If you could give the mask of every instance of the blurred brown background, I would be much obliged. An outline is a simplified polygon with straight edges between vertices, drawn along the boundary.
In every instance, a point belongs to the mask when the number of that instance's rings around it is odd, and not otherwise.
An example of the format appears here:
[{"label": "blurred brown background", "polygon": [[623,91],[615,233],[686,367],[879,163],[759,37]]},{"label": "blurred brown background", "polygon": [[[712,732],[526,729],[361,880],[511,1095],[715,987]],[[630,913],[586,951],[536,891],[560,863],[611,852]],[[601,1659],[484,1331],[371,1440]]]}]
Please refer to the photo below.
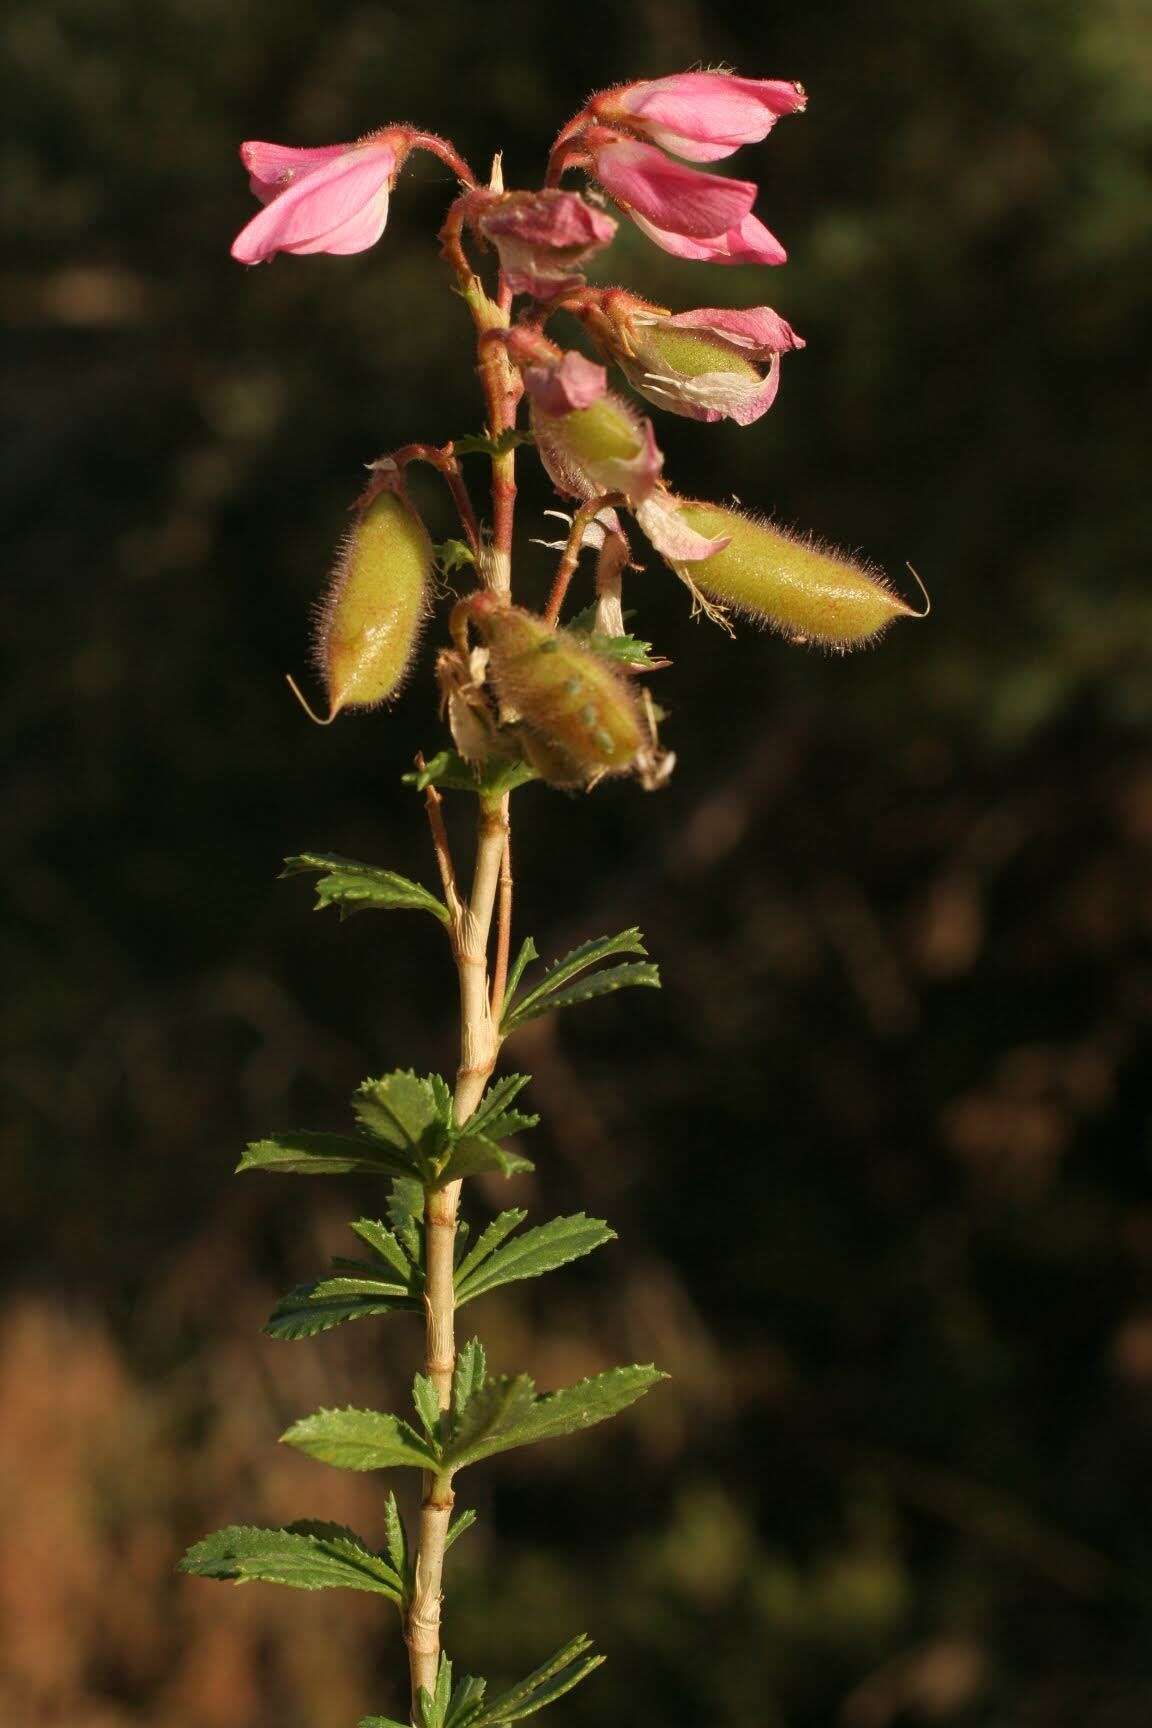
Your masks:
[{"label": "blurred brown background", "polygon": [[[454,1555],[447,1631],[457,1658],[503,1682],[585,1628],[612,1658],[556,1721],[749,1728],[1145,1728],[1152,1715],[1152,1200],[1146,1080],[1152,807],[1146,368],[1152,24],[1142,0],[783,1],[745,25],[735,4],[405,6],[297,0],[12,0],[1,27],[6,65],[6,664],[5,1304],[0,1322],[0,1721],[21,1728],[347,1728],[366,1712],[403,1710],[398,1629],[369,1598],[218,1587],[172,1574],[184,1544],[228,1520],[341,1517],[380,1539],[381,1482],[325,1470],[273,1444],[286,1422],[317,1404],[401,1399],[416,1358],[413,1329],[396,1319],[289,1346],[259,1335],[273,1296],[350,1246],[343,1221],[382,1204],[367,1185],[229,1177],[243,1140],[280,1124],[343,1125],[346,1095],[366,1072],[452,1063],[452,978],[431,920],[314,918],[306,884],[273,882],[283,854],[320,846],[428,875],[428,840],[400,773],[437,740],[427,663],[394,713],[313,731],[284,692],[307,658],[308,614],[366,460],[398,443],[479,429],[464,316],[444,287],[431,234],[451,186],[429,157],[404,178],[380,248],[243,273],[226,248],[253,208],[234,152],[242,137],[331,142],[404,117],[449,133],[477,160],[503,145],[510,184],[538,176],[553,131],[596,85],[718,61],[807,84],[812,106],[734,167],[763,181],[760,211],[792,252],[781,272],[718,272],[675,263],[622,232],[612,274],[676,306],[770,301],[807,337],[770,417],[749,432],[662,421],[671,478],[682,490],[741,499],[928,580],[935,615],[847,662],[690,622],[683,591],[657,567],[632,586],[637,628],[675,661],[658,681],[680,770],[665,793],[518,794],[518,926],[545,950],[640,920],[666,984],[580,1010],[509,1052],[535,1075],[537,1177],[478,1190],[475,1203],[606,1215],[622,1239],[587,1263],[475,1310],[495,1365],[553,1384],[624,1358],[657,1359],[675,1379],[613,1428],[472,1472],[482,1523]],[[543,490],[526,489],[523,590],[544,589]]]}]

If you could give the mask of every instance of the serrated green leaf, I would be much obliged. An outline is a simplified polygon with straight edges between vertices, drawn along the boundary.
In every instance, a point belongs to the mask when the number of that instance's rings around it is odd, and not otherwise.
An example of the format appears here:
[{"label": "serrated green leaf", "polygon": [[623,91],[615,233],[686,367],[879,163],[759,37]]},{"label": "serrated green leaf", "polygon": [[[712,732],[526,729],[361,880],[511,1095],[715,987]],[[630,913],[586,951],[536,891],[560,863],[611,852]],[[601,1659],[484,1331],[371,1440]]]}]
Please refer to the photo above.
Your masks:
[{"label": "serrated green leaf", "polygon": [[[647,955],[639,930],[632,928],[615,936],[598,938],[583,943],[550,965],[536,984],[529,987],[517,1000],[507,998],[501,1028],[505,1032],[559,1006],[568,1005],[552,1000],[565,985],[589,969],[618,954]],[[606,988],[618,988],[629,982],[659,982],[655,967],[649,967],[653,977],[630,979],[621,978]],[[612,967],[611,972],[619,974],[624,969]],[[570,1000],[585,1000],[582,995]]]},{"label": "serrated green leaf", "polygon": [[506,1724],[530,1716],[570,1691],[604,1661],[603,1655],[591,1654],[591,1644],[585,1635],[572,1640],[544,1664],[523,1680],[487,1703],[481,1714],[473,1718],[471,1728],[502,1728]]},{"label": "serrated green leaf", "polygon": [[520,446],[534,442],[534,435],[525,429],[507,428],[494,438],[489,434],[466,435],[453,441],[452,447],[454,455],[483,454],[490,456],[500,456]]},{"label": "serrated green leaf", "polygon": [[483,1346],[478,1338],[473,1338],[458,1351],[453,1377],[453,1409],[458,1418],[463,1412],[474,1394],[484,1385],[486,1377],[486,1356]]},{"label": "serrated green leaf", "polygon": [[510,1110],[508,1107],[529,1082],[530,1077],[525,1075],[507,1075],[491,1085],[476,1109],[459,1131],[470,1135],[479,1134],[494,1139],[501,1139],[536,1125],[540,1117]]},{"label": "serrated green leaf", "polygon": [[342,919],[370,909],[414,909],[429,912],[445,925],[451,923],[448,909],[439,898],[421,885],[393,872],[336,855],[306,853],[286,859],[281,878],[318,872],[316,910],[336,906]]},{"label": "serrated green leaf", "polygon": [[443,1450],[442,1466],[454,1471],[500,1451],[579,1431],[615,1415],[635,1401],[666,1376],[651,1365],[617,1368],[537,1398],[527,1375],[491,1381],[476,1395]]},{"label": "serrated green leaf", "polygon": [[463,1256],[455,1271],[457,1293],[461,1285],[527,1217],[527,1212],[521,1209],[512,1209],[501,1213],[486,1227],[471,1250]]},{"label": "serrated green leaf", "polygon": [[441,1162],[436,1180],[438,1186],[460,1178],[492,1172],[496,1172],[508,1177],[519,1172],[530,1171],[534,1168],[532,1162],[518,1154],[507,1151],[494,1141],[479,1135],[467,1135],[454,1143],[446,1158]]},{"label": "serrated green leaf", "polygon": [[294,1341],[317,1335],[344,1323],[363,1318],[384,1316],[391,1313],[420,1311],[423,1299],[412,1295],[383,1294],[390,1287],[380,1284],[368,1290],[348,1290],[340,1287],[350,1285],[370,1286],[372,1281],[365,1279],[326,1279],[297,1286],[278,1300],[263,1329],[267,1335],[282,1341]]},{"label": "serrated green leaf", "polygon": [[410,1167],[399,1155],[379,1142],[366,1138],[305,1131],[290,1131],[247,1145],[236,1172],[256,1170],[309,1175],[355,1173],[377,1175],[397,1175],[408,1172]]},{"label": "serrated green leaf", "polygon": [[464,1509],[451,1523],[445,1537],[445,1553],[449,1550],[456,1540],[476,1523],[477,1515],[473,1509]]},{"label": "serrated green leaf", "polygon": [[458,569],[475,565],[476,561],[475,555],[466,542],[450,537],[443,542],[435,543],[433,549],[437,565],[441,573],[446,576],[452,574]]},{"label": "serrated green leaf", "polygon": [[414,1293],[423,1286],[422,1276],[414,1281],[414,1274],[419,1271],[396,1235],[377,1220],[361,1219],[352,1223],[350,1227],[376,1254],[411,1286],[415,1283]]},{"label": "serrated green leaf", "polygon": [[493,1377],[474,1390],[466,1408],[456,1413],[450,1439],[441,1450],[444,1466],[454,1470],[504,1448],[499,1436],[513,1431],[531,1418],[535,1400],[534,1383],[529,1375]]},{"label": "serrated green leaf", "polygon": [[360,1718],[358,1728],[411,1728],[411,1723],[399,1723],[394,1719],[375,1716]]},{"label": "serrated green leaf", "polygon": [[440,1408],[437,1390],[433,1381],[423,1374],[416,1373],[413,1385],[413,1399],[416,1410],[423,1426],[434,1445],[439,1444],[440,1416]]},{"label": "serrated green leaf", "polygon": [[407,1537],[395,1494],[390,1490],[385,1503],[386,1550],[397,1577],[407,1583],[409,1567],[409,1559]]},{"label": "serrated green leaf", "polygon": [[585,1255],[616,1236],[603,1221],[589,1218],[581,1213],[567,1217],[559,1217],[515,1237],[501,1247],[495,1245],[474,1268],[458,1273],[456,1283],[456,1301],[459,1306],[501,1285],[521,1279],[536,1277]]},{"label": "serrated green leaf", "polygon": [[350,1408],[335,1410],[321,1410],[296,1422],[281,1437],[281,1441],[317,1460],[342,1468],[359,1471],[401,1466],[435,1469],[440,1465],[436,1449],[406,1422],[396,1416]]},{"label": "serrated green leaf", "polygon": [[404,774],[401,781],[421,792],[431,785],[444,789],[471,792],[486,797],[496,797],[536,778],[536,771],[519,757],[505,761],[492,760],[482,770],[469,764],[455,751],[446,750],[438,753],[421,768]]},{"label": "serrated green leaf", "polygon": [[258,1580],[309,1590],[341,1587],[382,1594],[399,1604],[403,1591],[402,1577],[391,1561],[372,1552],[354,1532],[342,1526],[300,1523],[277,1529],[232,1526],[219,1531],[191,1547],[179,1564],[182,1571],[206,1577],[244,1582]]},{"label": "serrated green leaf", "polygon": [[443,1113],[443,1085],[434,1085],[439,1076],[420,1077],[410,1071],[398,1071],[380,1078],[363,1082],[354,1096],[353,1109],[362,1126],[382,1145],[389,1148],[406,1174],[417,1175],[424,1181],[435,1175],[439,1162],[449,1145],[450,1127]]},{"label": "serrated green leaf", "polygon": [[551,992],[527,1008],[517,1009],[512,1026],[518,1027],[537,1017],[589,1001],[627,987],[641,986],[660,988],[659,966],[646,962],[631,962],[591,973]]}]

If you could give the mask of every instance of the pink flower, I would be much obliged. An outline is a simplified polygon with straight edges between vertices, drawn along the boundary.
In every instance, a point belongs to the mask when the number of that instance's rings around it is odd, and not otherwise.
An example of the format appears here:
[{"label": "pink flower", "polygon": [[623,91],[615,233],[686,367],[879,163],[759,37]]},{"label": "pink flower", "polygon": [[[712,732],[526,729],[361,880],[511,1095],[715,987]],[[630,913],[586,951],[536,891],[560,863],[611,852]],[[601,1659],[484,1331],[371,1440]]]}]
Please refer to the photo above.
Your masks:
[{"label": "pink flower", "polygon": [[780,116],[803,110],[807,102],[802,86],[785,80],[751,80],[720,72],[690,72],[661,79],[637,82],[600,93],[588,106],[598,119],[627,127],[669,151],[694,161],[713,161],[728,155],[743,144],[762,141]]},{"label": "pink flower", "polygon": [[595,209],[576,193],[552,189],[536,193],[517,192],[506,194],[484,207],[476,222],[480,232],[496,246],[504,275],[513,293],[524,293],[546,300],[583,282],[581,267],[592,256],[612,242],[618,224],[607,214]]},{"label": "pink flower", "polygon": [[652,545],[663,556],[671,562],[700,562],[725,549],[731,542],[730,534],[709,538],[694,530],[679,513],[680,501],[664,487],[658,487],[635,511],[636,519]]},{"label": "pink flower", "polygon": [[787,256],[781,243],[750,213],[758,191],[755,183],[702,173],[668,158],[655,147],[594,126],[581,141],[589,149],[594,174],[608,193],[650,238],[673,255],[722,263],[782,264]]},{"label": "pink flower", "polygon": [[728,417],[743,426],[752,423],[770,408],[778,392],[781,354],[805,345],[783,318],[767,307],[736,310],[706,308],[673,315],[619,289],[598,293],[592,291],[574,308],[602,350],[622,368],[632,386],[648,399],[672,412],[709,423]]},{"label": "pink flower", "polygon": [[352,254],[369,248],[379,239],[387,220],[390,191],[408,149],[407,133],[400,128],[382,131],[356,144],[300,149],[252,141],[241,146],[241,157],[249,171],[252,190],[265,206],[237,236],[231,255],[243,263],[254,264],[268,260],[278,252]]}]

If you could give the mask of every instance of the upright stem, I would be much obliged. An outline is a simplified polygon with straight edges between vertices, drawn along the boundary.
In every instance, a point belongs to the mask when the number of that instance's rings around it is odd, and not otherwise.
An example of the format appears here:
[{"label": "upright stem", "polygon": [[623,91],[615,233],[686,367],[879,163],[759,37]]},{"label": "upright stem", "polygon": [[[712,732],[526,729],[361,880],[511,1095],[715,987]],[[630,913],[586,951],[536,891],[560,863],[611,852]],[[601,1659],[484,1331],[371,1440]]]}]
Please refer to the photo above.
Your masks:
[{"label": "upright stem", "polygon": [[[463,1122],[476,1110],[495,1065],[500,1041],[489,994],[487,953],[509,834],[507,794],[499,799],[479,799],[477,843],[472,889],[468,904],[458,904],[451,932],[460,992],[460,1055],[454,1099],[456,1122]],[[425,1474],[413,1592],[406,1621],[413,1705],[419,1688],[433,1689],[440,1657],[440,1623],[444,1551],[453,1502],[450,1474]],[[426,1193],[425,1371],[436,1387],[441,1411],[450,1410],[456,1351],[454,1327],[454,1247],[461,1182],[456,1181]],[[440,857],[439,821],[432,822]]]}]

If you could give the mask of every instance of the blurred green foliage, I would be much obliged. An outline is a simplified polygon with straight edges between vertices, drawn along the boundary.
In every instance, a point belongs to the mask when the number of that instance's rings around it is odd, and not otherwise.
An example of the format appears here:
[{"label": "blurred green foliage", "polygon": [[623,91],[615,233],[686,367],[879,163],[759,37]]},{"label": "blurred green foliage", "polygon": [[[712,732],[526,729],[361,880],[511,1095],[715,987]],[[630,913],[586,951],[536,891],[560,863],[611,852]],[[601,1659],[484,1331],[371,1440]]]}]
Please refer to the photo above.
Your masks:
[{"label": "blurred green foliage", "polygon": [[[244,136],[320,143],[405,117],[448,133],[477,161],[502,146],[510,185],[538,174],[551,134],[594,86],[702,62],[804,81],[812,105],[736,165],[763,183],[760,211],[792,253],[781,272],[710,271],[672,261],[623,231],[610,273],[673,306],[770,301],[807,337],[770,416],[749,432],[660,421],[674,484],[763,509],[926,579],[936,610],[859,660],[831,660],[690,621],[683,593],[659,567],[632,582],[635,629],[675,662],[656,682],[679,772],[658,797],[608,785],[589,800],[519,792],[517,924],[548,948],[641,918],[666,989],[612,998],[559,1032],[526,1030],[515,1063],[535,1072],[538,1174],[484,1190],[487,1201],[602,1213],[623,1240],[537,1297],[491,1297],[480,1320],[496,1370],[526,1365],[548,1386],[625,1357],[656,1358],[675,1382],[614,1433],[490,1470],[486,1528],[461,1545],[448,1618],[452,1652],[499,1680],[586,1627],[612,1660],[564,1709],[569,1723],[706,1721],[718,1728],[1143,1728],[1152,1714],[1152,1545],[1144,1512],[1152,1453],[1152,1212],[1147,1093],[1152,782],[1145,301],[1151,273],[1152,32],[1141,0],[901,0],[746,8],[671,0],[572,9],[195,0],[12,0],[5,13],[4,288],[9,436],[0,473],[9,552],[5,745],[9,821],[4,1244],[10,1302],[0,1341],[9,1537],[0,1554],[4,1718],[27,1728],[330,1728],[399,1704],[400,1651],[361,1610],[245,1590],[242,1604],[169,1573],[185,1540],[228,1518],[348,1516],[368,1533],[380,1506],[271,1447],[284,1418],[315,1401],[375,1401],[410,1375],[415,1343],[397,1319],[364,1341],[279,1344],[256,1336],[274,1290],[305,1275],[371,1193],[228,1181],[240,1144],[281,1121],[330,1122],[364,1071],[451,1061],[452,983],[433,922],[311,919],[307,890],[272,880],[284,855],[322,846],[427,878],[428,844],[403,770],[439,743],[426,664],[394,713],[309,729],[282,684],[307,659],[307,618],[366,461],[401,442],[481,429],[466,332],[432,241],[450,183],[427,157],[404,178],[378,250],[241,272],[226,247],[252,207],[234,151]],[[544,591],[543,488],[525,481],[524,591]],[[267,1397],[239,1406],[232,1389],[256,1367]],[[434,534],[454,527],[429,489]]]}]

